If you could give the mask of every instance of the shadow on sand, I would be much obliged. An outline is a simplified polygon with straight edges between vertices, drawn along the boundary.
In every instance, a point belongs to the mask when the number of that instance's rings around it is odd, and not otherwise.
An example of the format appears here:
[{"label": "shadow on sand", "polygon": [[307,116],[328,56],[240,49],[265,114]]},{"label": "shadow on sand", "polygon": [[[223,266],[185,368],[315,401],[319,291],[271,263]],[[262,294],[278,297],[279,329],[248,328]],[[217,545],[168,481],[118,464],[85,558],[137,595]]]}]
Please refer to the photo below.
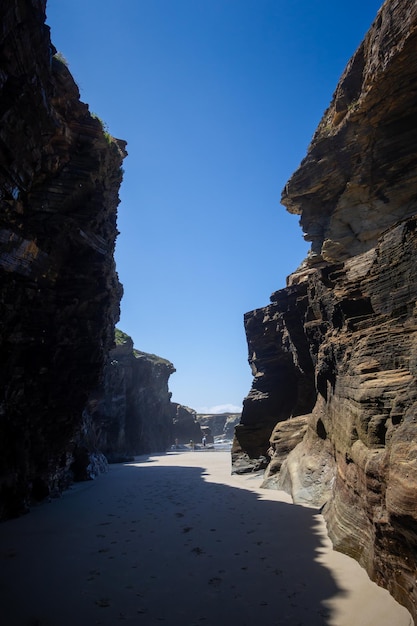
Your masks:
[{"label": "shadow on sand", "polygon": [[325,601],[343,593],[327,570],[315,560],[322,546],[317,530],[316,511],[284,503],[265,500],[250,491],[204,480],[204,468],[148,465],[141,464],[113,466],[108,474],[65,495],[59,500],[37,508],[29,516],[1,524],[0,529],[0,591],[2,598],[2,622],[7,626],[74,626],[127,624],[180,626],[250,626],[254,624],[320,626],[333,623]]}]

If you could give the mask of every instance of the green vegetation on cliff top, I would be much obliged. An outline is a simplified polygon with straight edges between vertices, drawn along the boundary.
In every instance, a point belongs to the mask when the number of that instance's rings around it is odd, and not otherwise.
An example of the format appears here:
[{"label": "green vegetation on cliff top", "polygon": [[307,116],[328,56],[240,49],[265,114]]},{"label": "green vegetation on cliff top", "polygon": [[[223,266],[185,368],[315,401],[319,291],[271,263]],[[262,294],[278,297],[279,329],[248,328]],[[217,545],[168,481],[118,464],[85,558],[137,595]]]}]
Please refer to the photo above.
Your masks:
[{"label": "green vegetation on cliff top", "polygon": [[133,355],[137,358],[146,358],[150,361],[152,361],[155,363],[164,364],[175,371],[172,363],[168,360],[161,357],[157,355],[144,352],[133,348],[133,340],[128,334],[117,328],[115,328],[115,345],[118,346],[131,342]]},{"label": "green vegetation on cliff top", "polygon": [[116,346],[121,345],[125,343],[130,340],[133,345],[133,341],[129,335],[128,335],[119,329],[117,327],[115,330],[115,342]]}]

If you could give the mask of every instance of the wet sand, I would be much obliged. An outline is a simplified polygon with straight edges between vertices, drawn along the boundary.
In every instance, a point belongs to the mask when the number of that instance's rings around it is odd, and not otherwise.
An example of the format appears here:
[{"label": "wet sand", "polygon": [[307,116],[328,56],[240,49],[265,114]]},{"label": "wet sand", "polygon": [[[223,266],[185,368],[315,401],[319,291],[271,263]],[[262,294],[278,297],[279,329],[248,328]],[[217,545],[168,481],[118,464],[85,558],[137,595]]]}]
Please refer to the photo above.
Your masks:
[{"label": "wet sand", "polygon": [[408,612],[394,601],[386,591],[373,584],[355,561],[332,550],[322,518],[315,510],[293,505],[285,493],[259,489],[260,479],[256,476],[230,476],[230,452],[205,450],[138,458],[136,463],[111,466],[109,473],[94,481],[77,485],[58,499],[33,509],[29,515],[0,524],[0,623],[4,626],[82,626],[128,624],[143,626],[252,626],[256,624],[299,626],[410,626],[412,621]]}]

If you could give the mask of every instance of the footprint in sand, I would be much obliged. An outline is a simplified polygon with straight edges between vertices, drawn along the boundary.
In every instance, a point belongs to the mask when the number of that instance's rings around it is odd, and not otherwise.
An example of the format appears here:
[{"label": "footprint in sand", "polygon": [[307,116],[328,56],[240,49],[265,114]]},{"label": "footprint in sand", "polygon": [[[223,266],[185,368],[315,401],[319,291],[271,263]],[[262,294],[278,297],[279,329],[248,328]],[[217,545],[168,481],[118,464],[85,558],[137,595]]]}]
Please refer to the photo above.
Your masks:
[{"label": "footprint in sand", "polygon": [[100,571],[96,570],[93,570],[89,571],[89,577],[87,578],[87,582],[88,581],[96,580],[94,579],[98,576],[100,576]]}]

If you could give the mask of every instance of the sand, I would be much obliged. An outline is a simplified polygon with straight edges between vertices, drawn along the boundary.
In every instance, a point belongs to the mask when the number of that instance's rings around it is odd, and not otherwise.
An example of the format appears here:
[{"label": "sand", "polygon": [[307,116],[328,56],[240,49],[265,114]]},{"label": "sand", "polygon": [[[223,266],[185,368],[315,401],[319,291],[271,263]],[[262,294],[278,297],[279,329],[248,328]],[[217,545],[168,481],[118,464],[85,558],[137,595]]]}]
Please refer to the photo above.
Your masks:
[{"label": "sand", "polygon": [[109,473],[93,481],[75,486],[58,499],[34,508],[29,515],[0,524],[0,625],[5,626],[81,626],[131,624],[142,626],[251,626],[255,625],[410,626],[412,621],[408,612],[394,601],[386,591],[373,584],[355,561],[332,550],[322,518],[315,510],[293,505],[285,493],[259,489],[260,476],[230,476],[230,452],[203,450],[137,458],[135,463],[111,466]]}]

